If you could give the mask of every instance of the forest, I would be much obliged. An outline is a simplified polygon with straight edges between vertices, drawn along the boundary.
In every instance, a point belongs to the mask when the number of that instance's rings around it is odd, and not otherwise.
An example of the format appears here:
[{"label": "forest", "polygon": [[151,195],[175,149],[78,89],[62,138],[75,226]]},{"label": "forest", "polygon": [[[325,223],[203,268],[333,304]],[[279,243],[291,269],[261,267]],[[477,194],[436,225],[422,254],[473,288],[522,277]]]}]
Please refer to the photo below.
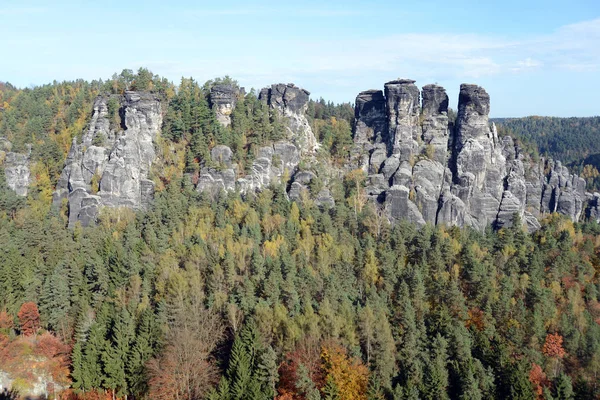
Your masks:
[{"label": "forest", "polygon": [[[595,222],[575,223],[556,214],[546,216],[539,231],[529,234],[517,220],[511,228],[481,231],[429,225],[420,228],[404,222],[391,226],[374,205],[365,201],[365,174],[355,170],[328,183],[336,206],[320,207],[308,196],[289,202],[283,185],[277,183],[257,194],[221,193],[213,197],[194,190],[190,179],[216,144],[227,144],[242,167],[250,165],[256,147],[282,137],[281,121],[249,91],[238,103],[229,128],[220,127],[206,97],[212,84],[234,81],[223,77],[201,84],[188,77],[175,85],[143,68],[136,72],[126,70],[106,81],[59,82],[26,90],[0,83],[0,133],[20,152],[31,146],[33,184],[26,199],[17,196],[9,189],[0,166],[0,371],[14,376],[12,398],[30,389],[39,373],[52,376],[51,399],[207,399],[350,400],[367,399],[600,399],[600,226]],[[52,194],[71,143],[85,128],[97,93],[119,93],[129,89],[152,91],[163,98],[167,105],[159,148],[162,162],[151,171],[158,190],[151,210],[104,209],[96,226],[67,228],[66,209],[52,207]],[[353,106],[319,101],[309,102],[309,120],[322,145],[319,156],[341,162],[351,150]]]},{"label": "forest", "polygon": [[600,117],[568,118],[532,116],[521,118],[507,118],[491,119],[499,125],[499,131],[518,137],[526,144],[529,151],[560,160],[572,170],[586,180],[588,189],[600,191],[600,143],[597,139],[600,134]]}]

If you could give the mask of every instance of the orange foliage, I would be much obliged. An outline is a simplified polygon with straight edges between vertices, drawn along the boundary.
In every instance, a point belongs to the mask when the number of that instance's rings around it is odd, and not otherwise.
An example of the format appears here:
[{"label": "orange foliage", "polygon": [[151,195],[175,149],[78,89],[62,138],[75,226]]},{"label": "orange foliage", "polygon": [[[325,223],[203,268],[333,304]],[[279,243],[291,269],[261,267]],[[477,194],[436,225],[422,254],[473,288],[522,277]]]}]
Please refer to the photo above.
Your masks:
[{"label": "orange foliage", "polygon": [[32,302],[27,302],[22,305],[19,312],[17,316],[18,316],[20,323],[21,333],[26,336],[32,335],[36,333],[40,327],[40,315],[36,304]]},{"label": "orange foliage", "polygon": [[22,379],[29,382],[36,381],[39,376],[51,376],[54,383],[67,387],[70,383],[69,377],[70,373],[69,369],[70,359],[69,361],[70,348],[50,333],[44,333],[43,335],[37,336],[21,336],[11,341],[4,335],[0,335],[0,363],[2,370],[8,374],[14,379]]},{"label": "orange foliage", "polygon": [[362,400],[367,398],[367,394],[369,374],[367,367],[357,358],[349,358],[344,347],[336,344],[330,344],[323,347],[321,356],[326,374],[326,380],[331,380],[336,386],[338,390],[339,398],[347,400]]},{"label": "orange foliage", "polygon": [[304,399],[303,395],[297,392],[296,383],[298,379],[298,370],[301,364],[307,369],[309,376],[317,388],[324,387],[324,378],[320,353],[319,345],[316,340],[309,339],[305,339],[291,352],[287,353],[279,368],[279,379],[278,390],[279,396],[275,399],[280,400],[297,400]]},{"label": "orange foliage", "polygon": [[0,354],[2,353],[4,349],[8,346],[10,340],[8,336],[0,333]]},{"label": "orange foliage", "polygon": [[1,311],[3,312],[0,312],[0,331],[5,331],[3,332],[7,333],[13,328],[13,317],[5,311]]},{"label": "orange foliage", "polygon": [[540,366],[537,364],[533,363],[529,375],[529,380],[532,384],[534,388],[534,391],[538,399],[543,399],[543,388],[549,386],[550,382]]},{"label": "orange foliage", "polygon": [[484,315],[483,311],[476,307],[468,310],[468,318],[466,322],[466,327],[469,328],[473,326],[479,331],[483,331],[485,326],[484,321]]},{"label": "orange foliage", "polygon": [[555,334],[548,334],[546,338],[545,342],[543,346],[543,354],[551,358],[563,358],[566,353],[562,345],[563,341],[563,337],[557,333]]}]

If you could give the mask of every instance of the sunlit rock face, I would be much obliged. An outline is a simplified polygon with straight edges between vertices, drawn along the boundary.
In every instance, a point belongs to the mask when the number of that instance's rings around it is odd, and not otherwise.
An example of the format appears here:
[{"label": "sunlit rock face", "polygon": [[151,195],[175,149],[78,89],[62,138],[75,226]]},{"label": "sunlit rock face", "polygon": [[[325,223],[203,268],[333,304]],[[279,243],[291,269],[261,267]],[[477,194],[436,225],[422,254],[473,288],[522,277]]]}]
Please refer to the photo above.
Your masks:
[{"label": "sunlit rock face", "polygon": [[310,92],[304,89],[298,87],[293,84],[283,84],[274,84],[269,88],[263,88],[259,95],[259,99],[264,102],[270,107],[278,111],[285,120],[288,140],[295,145],[305,155],[313,154],[318,149],[318,144],[314,134],[306,116]]},{"label": "sunlit rock face", "polygon": [[215,111],[216,117],[218,122],[225,127],[228,127],[231,123],[231,115],[236,106],[238,97],[241,94],[240,89],[232,85],[224,84],[219,84],[212,87],[210,91],[210,102]]},{"label": "sunlit rock face", "polygon": [[14,191],[18,196],[27,196],[29,186],[31,182],[30,175],[29,154],[18,153],[9,151],[4,153],[3,160],[4,173],[8,187]]},{"label": "sunlit rock face", "polygon": [[154,142],[160,132],[162,124],[162,112],[160,100],[150,93],[127,92],[122,96],[100,96],[95,100],[89,128],[80,140],[74,139],[54,195],[54,203],[59,206],[64,199],[68,202],[69,226],[79,221],[84,227],[94,222],[101,207],[127,207],[135,209],[144,209],[151,203],[154,193],[154,184],[149,178],[150,167],[156,158]]},{"label": "sunlit rock face", "polygon": [[536,163],[518,147],[510,137],[499,138],[495,126],[489,122],[490,97],[483,87],[470,84],[461,84],[456,121],[448,121],[448,97],[444,88],[438,85],[426,85],[420,90],[411,79],[398,79],[386,83],[383,91],[373,89],[359,93],[355,101],[354,148],[348,168],[362,168],[368,175],[365,191],[368,197],[378,203],[392,221],[403,219],[419,224],[425,223],[467,226],[482,230],[491,225],[498,228],[512,225],[514,216],[518,215],[531,231],[539,228],[538,218],[544,214],[554,212],[567,215],[575,222],[584,216],[600,220],[600,195],[586,194],[584,180],[572,174],[558,162],[543,159]]}]

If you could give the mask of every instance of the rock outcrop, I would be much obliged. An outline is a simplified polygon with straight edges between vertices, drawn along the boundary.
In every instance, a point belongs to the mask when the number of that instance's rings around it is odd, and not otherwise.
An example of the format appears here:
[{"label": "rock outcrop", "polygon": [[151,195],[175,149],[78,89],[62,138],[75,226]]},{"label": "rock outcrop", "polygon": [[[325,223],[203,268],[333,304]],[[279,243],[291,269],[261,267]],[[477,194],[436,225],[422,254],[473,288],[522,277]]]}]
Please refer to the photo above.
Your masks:
[{"label": "rock outcrop", "polygon": [[[600,194],[585,193],[585,180],[571,173],[560,162],[549,159],[533,160],[509,136],[500,138],[494,125],[489,122],[490,97],[482,87],[466,84],[461,85],[456,121],[449,121],[446,89],[436,85],[426,85],[420,91],[413,80],[399,79],[384,84],[384,90],[369,90],[360,93],[355,101],[354,144],[346,169],[360,168],[367,173],[365,192],[367,198],[378,204],[392,221],[404,219],[419,225],[427,223],[466,226],[481,230],[491,225],[497,228],[511,226],[517,214],[531,231],[540,228],[539,219],[545,214],[557,212],[577,221],[584,217],[600,221]],[[80,140],[74,140],[54,196],[54,203],[59,205],[66,201],[69,209],[69,226],[79,221],[84,226],[95,222],[101,207],[126,207],[144,209],[150,205],[154,194],[154,184],[149,178],[150,168],[155,159],[154,143],[162,124],[161,102],[149,93],[126,92],[124,96],[98,96],[89,127]],[[232,150],[221,144],[212,148],[210,160],[205,160],[197,178],[197,191],[215,195],[222,191],[238,191],[245,195],[261,190],[273,182],[285,184],[290,199],[299,200],[309,196],[320,206],[329,207],[336,205],[333,196],[321,180],[324,175],[309,165],[318,146],[305,114],[310,93],[291,84],[277,84],[262,90],[258,98],[284,117],[288,133],[288,139],[258,148],[251,166],[244,171],[236,164]],[[26,194],[29,179],[28,156],[5,151],[4,166],[9,184],[18,194]],[[215,85],[210,91],[210,100],[219,121],[226,127],[231,123],[230,116],[241,92],[232,85]],[[329,175],[340,175],[343,171],[331,170]],[[302,156],[308,161],[300,168]]]},{"label": "rock outcrop", "polygon": [[426,223],[467,226],[482,230],[489,226],[502,227],[511,225],[515,214],[520,216],[531,231],[539,228],[538,218],[547,213],[556,212],[566,215],[576,222],[583,214],[600,220],[600,195],[585,194],[585,180],[569,173],[561,163],[543,159],[536,162],[521,151],[510,137],[499,138],[495,126],[489,123],[490,97],[484,89],[476,85],[462,84],[460,90],[457,118],[455,122],[448,119],[448,97],[444,89],[437,85],[425,85],[420,92],[413,80],[399,79],[384,84],[384,91],[372,90],[362,92],[357,96],[355,110],[354,137],[355,146],[349,168],[363,168],[368,174],[365,191],[368,197],[383,206],[391,220],[405,219],[418,224]]},{"label": "rock outcrop", "polygon": [[84,227],[96,221],[100,207],[129,207],[135,209],[144,209],[151,203],[154,193],[154,184],[149,178],[150,167],[155,159],[154,141],[159,133],[162,125],[162,111],[159,99],[150,93],[127,92],[122,96],[100,96],[95,100],[93,112],[89,128],[80,140],[74,139],[54,195],[54,203],[59,206],[64,199],[68,202],[70,227],[79,220]]},{"label": "rock outcrop", "polygon": [[258,149],[257,156],[254,160],[250,169],[250,173],[240,177],[238,165],[233,162],[231,149],[222,145],[214,147],[211,152],[211,162],[217,167],[203,167],[200,172],[197,187],[198,192],[208,192],[214,195],[221,191],[239,190],[243,194],[257,191],[267,186],[273,182],[280,182],[289,180],[294,174],[300,161],[300,154],[298,149],[295,145],[288,142],[277,142],[270,146],[265,146]]},{"label": "rock outcrop", "polygon": [[31,183],[30,174],[30,158],[31,148],[29,145],[26,153],[11,152],[11,143],[4,138],[0,138],[0,164],[3,167],[7,186],[20,196],[27,196],[28,190]]},{"label": "rock outcrop", "polygon": [[298,87],[293,84],[274,84],[269,88],[263,88],[260,92],[259,99],[264,102],[270,107],[279,111],[286,121],[286,128],[288,132],[288,139],[304,154],[310,154],[315,152],[318,147],[318,143],[307,119],[305,113],[307,109],[310,93],[304,89]]},{"label": "rock outcrop", "polygon": [[225,127],[229,126],[231,123],[231,115],[237,103],[238,97],[242,92],[236,86],[226,84],[213,85],[210,91],[210,102],[215,111],[217,120]]}]

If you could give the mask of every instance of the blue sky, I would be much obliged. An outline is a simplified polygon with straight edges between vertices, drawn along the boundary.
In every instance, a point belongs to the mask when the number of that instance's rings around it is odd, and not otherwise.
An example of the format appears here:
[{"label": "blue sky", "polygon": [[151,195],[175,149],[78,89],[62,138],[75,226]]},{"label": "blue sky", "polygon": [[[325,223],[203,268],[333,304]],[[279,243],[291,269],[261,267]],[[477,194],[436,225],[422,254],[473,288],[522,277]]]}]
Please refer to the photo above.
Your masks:
[{"label": "blue sky", "polygon": [[460,82],[476,83],[485,87],[492,97],[491,115],[495,117],[532,115],[587,116],[600,114],[600,1],[596,0],[409,1],[242,1],[94,1],[56,0],[52,1],[0,0],[0,79],[22,87],[59,80],[107,78],[125,68],[136,69],[143,66],[176,82],[183,76],[191,76],[201,82],[219,76],[230,75],[248,88],[260,88],[276,82],[292,82],[311,91],[313,98],[323,97],[336,102],[353,101],[359,91],[382,87],[385,82],[399,77],[414,78],[420,86],[436,82],[446,88],[455,108]]}]

